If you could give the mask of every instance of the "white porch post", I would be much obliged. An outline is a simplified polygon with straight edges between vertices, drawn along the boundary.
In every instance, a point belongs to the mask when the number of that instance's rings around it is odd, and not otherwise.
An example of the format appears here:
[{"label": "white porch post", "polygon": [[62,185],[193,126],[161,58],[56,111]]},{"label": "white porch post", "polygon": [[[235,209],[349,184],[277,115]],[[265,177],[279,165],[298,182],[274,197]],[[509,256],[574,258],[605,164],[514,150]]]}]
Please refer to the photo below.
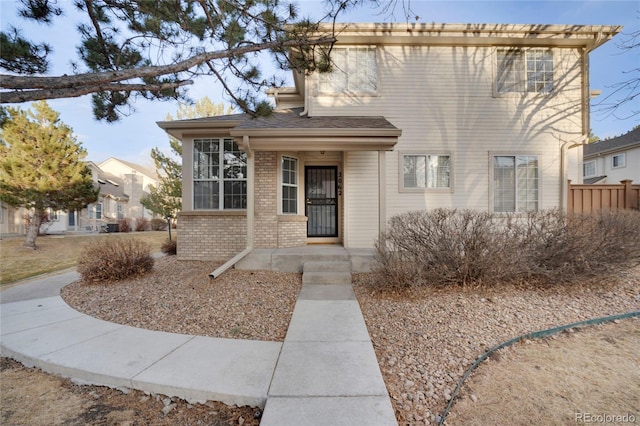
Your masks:
[{"label": "white porch post", "polygon": [[385,151],[378,151],[378,186],[379,194],[378,198],[379,208],[379,233],[383,233],[386,228],[386,155]]}]

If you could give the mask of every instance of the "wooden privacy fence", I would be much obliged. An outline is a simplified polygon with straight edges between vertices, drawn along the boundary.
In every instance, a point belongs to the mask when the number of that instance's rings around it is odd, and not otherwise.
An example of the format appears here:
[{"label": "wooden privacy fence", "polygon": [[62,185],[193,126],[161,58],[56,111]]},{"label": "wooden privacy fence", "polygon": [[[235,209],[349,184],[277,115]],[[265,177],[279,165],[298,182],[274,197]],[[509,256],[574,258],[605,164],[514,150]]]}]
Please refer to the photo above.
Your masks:
[{"label": "wooden privacy fence", "polygon": [[632,183],[632,180],[624,180],[619,184],[571,184],[571,180],[569,180],[568,202],[567,209],[568,213],[590,213],[602,209],[640,209],[640,185]]}]

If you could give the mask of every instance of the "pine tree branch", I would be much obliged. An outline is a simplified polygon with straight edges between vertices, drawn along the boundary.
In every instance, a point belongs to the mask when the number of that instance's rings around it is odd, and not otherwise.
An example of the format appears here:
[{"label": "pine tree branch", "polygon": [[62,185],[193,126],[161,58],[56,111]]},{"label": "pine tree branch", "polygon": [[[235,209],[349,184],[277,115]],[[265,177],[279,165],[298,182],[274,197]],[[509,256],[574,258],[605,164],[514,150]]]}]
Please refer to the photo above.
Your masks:
[{"label": "pine tree branch", "polygon": [[[311,39],[300,39],[281,41],[280,40],[263,43],[246,45],[232,49],[201,53],[183,61],[165,65],[148,66],[123,70],[60,76],[56,77],[40,77],[0,74],[0,88],[15,90],[14,92],[4,91],[0,92],[0,103],[9,103],[18,102],[23,93],[17,90],[32,89],[45,89],[39,92],[43,95],[52,94],[62,90],[67,89],[72,92],[79,86],[86,91],[84,94],[95,92],[104,91],[103,85],[126,80],[141,78],[152,78],[169,74],[175,74],[186,71],[212,60],[244,55],[248,53],[271,49],[334,43],[336,39],[332,35]],[[29,100],[40,99],[49,99],[49,97],[34,98],[32,94]]]}]

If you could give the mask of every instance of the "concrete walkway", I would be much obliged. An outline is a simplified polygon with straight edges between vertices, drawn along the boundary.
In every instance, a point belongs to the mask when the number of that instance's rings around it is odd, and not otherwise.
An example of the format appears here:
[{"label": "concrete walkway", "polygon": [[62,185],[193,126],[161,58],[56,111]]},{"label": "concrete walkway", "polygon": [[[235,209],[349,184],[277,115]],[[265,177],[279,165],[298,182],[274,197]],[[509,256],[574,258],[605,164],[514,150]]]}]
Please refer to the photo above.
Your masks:
[{"label": "concrete walkway", "polygon": [[125,326],[100,320],[83,314],[69,307],[59,295],[60,288],[78,278],[75,272],[51,276],[0,291],[0,353],[31,366],[84,383],[129,388],[183,398],[193,403],[214,400],[228,404],[265,407],[262,425],[397,425],[396,420],[361,312],[352,289],[348,261],[328,264],[321,262],[305,262],[302,287],[284,343],[214,338],[160,332]]}]

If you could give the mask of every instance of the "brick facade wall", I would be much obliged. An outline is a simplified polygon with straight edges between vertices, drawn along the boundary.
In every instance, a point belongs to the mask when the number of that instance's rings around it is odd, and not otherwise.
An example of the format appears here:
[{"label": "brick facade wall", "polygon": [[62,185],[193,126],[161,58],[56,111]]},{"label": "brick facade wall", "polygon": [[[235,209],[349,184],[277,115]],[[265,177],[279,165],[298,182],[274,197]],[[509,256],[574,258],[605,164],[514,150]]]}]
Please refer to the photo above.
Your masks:
[{"label": "brick facade wall", "polygon": [[181,260],[227,260],[246,248],[246,240],[247,224],[245,212],[229,212],[219,211],[211,212],[200,211],[196,212],[183,212],[178,215],[177,257]]},{"label": "brick facade wall", "polygon": [[255,156],[255,205],[254,228],[254,248],[276,248],[278,243],[277,192],[277,153],[270,151],[256,151]]},{"label": "brick facade wall", "polygon": [[307,217],[296,215],[280,215],[278,218],[278,248],[297,247],[306,245],[307,233]]},{"label": "brick facade wall", "polygon": [[[178,219],[178,258],[182,260],[227,260],[246,248],[247,222],[246,212],[230,211],[191,211],[180,213]],[[255,153],[255,166],[254,241],[253,248],[279,248],[305,246],[307,237],[307,218],[303,215],[278,215],[278,156],[276,152],[259,151]]]}]

